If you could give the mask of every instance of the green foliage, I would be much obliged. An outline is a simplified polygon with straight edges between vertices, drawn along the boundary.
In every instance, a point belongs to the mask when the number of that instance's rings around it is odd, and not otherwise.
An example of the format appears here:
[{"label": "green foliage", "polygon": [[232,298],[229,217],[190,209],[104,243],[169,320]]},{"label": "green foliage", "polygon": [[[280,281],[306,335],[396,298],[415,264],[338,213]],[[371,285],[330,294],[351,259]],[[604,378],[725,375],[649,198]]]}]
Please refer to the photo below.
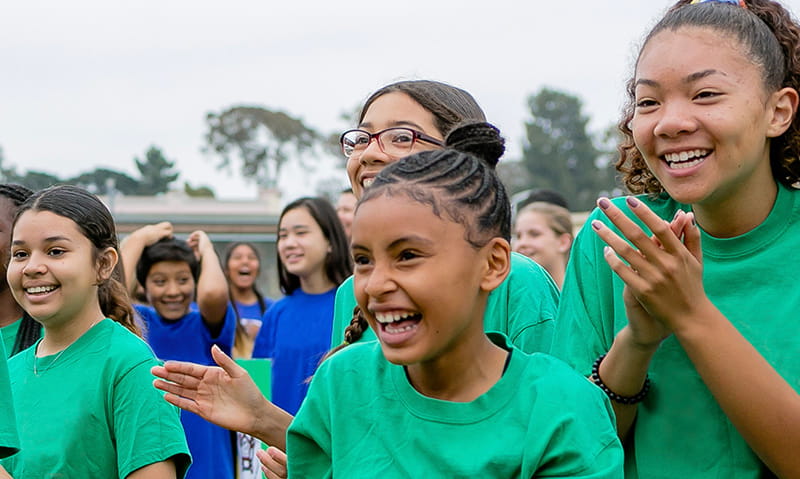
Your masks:
[{"label": "green foliage", "polygon": [[213,190],[209,187],[204,185],[197,187],[192,187],[188,182],[184,182],[184,191],[189,197],[193,197],[214,198],[215,194]]},{"label": "green foliage", "polygon": [[[254,180],[261,186],[270,188],[276,187],[282,167],[290,160],[290,153],[294,152],[299,157],[304,152],[313,152],[314,147],[325,142],[325,137],[306,125],[301,120],[279,111],[272,111],[261,107],[247,106],[236,106],[228,109],[219,114],[208,112],[206,119],[208,130],[205,136],[207,144],[203,151],[216,153],[221,158],[217,168],[230,167],[234,157],[241,159],[240,172],[245,179]],[[309,167],[301,161],[304,167]]]},{"label": "green foliage", "polygon": [[36,171],[29,171],[21,175],[15,175],[7,180],[10,183],[17,183],[27,187],[32,190],[35,191],[55,185],[64,183],[65,182],[56,176],[46,172]]},{"label": "green foliage", "polygon": [[81,174],[73,178],[66,180],[65,183],[82,186],[94,193],[100,195],[106,195],[112,190],[119,192],[126,195],[133,195],[138,194],[139,182],[125,173],[103,168],[98,168],[89,172]]},{"label": "green foliage", "polygon": [[592,208],[597,197],[602,194],[609,194],[615,187],[613,168],[608,163],[608,157],[599,149],[587,129],[589,118],[582,113],[582,103],[577,97],[552,89],[544,88],[528,98],[528,103],[531,113],[531,119],[526,123],[527,143],[524,147],[522,162],[530,176],[529,188],[546,188],[556,190],[565,196],[574,210],[588,210]]},{"label": "green foliage", "polygon": [[179,176],[179,172],[174,171],[175,162],[166,160],[161,150],[155,146],[151,146],[146,152],[144,162],[137,158],[133,159],[141,176],[139,182],[137,195],[155,195],[168,192],[170,183],[174,182]]}]

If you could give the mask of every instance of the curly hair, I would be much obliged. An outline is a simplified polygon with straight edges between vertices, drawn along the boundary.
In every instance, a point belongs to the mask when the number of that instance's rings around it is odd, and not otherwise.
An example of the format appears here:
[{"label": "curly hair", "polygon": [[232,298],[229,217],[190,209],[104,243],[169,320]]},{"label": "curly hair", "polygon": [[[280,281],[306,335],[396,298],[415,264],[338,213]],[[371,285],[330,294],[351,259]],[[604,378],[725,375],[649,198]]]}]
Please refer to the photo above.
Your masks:
[{"label": "curly hair", "polygon": [[[699,27],[712,29],[736,39],[745,49],[745,53],[752,62],[760,68],[765,91],[776,91],[787,86],[800,92],[800,27],[786,8],[772,0],[745,0],[746,8],[724,3],[712,2],[690,5],[691,0],[679,0],[665,15],[647,35],[639,52],[639,59],[647,43],[658,33],[667,30],[674,31],[683,27]],[[626,84],[627,99],[618,128],[623,137],[618,148],[620,155],[615,167],[622,174],[623,182],[631,193],[661,194],[665,189],[648,168],[635,143],[630,125],[634,116],[635,96],[635,74]],[[770,160],[774,178],[790,188],[800,180],[800,115],[796,115],[787,131],[771,141]]]}]

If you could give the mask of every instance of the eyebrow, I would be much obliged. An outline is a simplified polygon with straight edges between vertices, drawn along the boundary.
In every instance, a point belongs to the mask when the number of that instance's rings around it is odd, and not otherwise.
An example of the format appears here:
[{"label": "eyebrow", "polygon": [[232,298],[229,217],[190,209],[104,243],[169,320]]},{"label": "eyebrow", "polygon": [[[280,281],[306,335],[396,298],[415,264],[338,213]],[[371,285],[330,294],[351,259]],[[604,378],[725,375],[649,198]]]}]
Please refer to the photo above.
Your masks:
[{"label": "eyebrow", "polygon": [[[435,242],[426,238],[420,236],[414,235],[409,235],[397,239],[391,242],[386,249],[393,249],[404,243],[414,243],[421,244],[427,246],[435,245]],[[351,244],[351,250],[369,250],[369,248],[359,244]]]},{"label": "eyebrow", "polygon": [[[45,244],[46,243],[50,243],[60,241],[65,241],[70,242],[70,238],[63,236],[52,236],[44,239]],[[12,245],[22,245],[26,243],[25,241],[21,240],[14,240],[13,242],[12,240]]]},{"label": "eyebrow", "polygon": [[[423,130],[423,128],[419,125],[414,122],[410,121],[400,120],[396,120],[398,121],[389,122],[389,128],[396,127],[411,127],[418,130]],[[363,122],[358,125],[358,128],[372,128],[373,124],[370,122]]]},{"label": "eyebrow", "polygon": [[[709,69],[697,72],[688,75],[683,79],[683,83],[688,84],[695,82],[703,78],[716,74],[727,76],[725,72],[714,69]],[[646,79],[642,78],[635,81],[634,87],[641,85],[656,87],[660,86],[660,84],[654,80]]]}]

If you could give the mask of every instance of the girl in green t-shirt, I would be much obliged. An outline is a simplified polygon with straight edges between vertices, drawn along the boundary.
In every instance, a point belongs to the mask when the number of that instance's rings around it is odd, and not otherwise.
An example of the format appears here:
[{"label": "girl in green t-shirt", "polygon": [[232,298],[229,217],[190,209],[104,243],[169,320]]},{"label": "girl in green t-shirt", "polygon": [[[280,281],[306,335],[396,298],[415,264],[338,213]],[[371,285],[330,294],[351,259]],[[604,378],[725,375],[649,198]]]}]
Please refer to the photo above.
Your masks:
[{"label": "girl in green t-shirt", "polygon": [[9,373],[20,438],[20,453],[2,461],[2,466],[14,477],[67,477],[170,478],[183,477],[190,461],[177,410],[166,404],[150,386],[149,370],[156,362],[152,352],[141,339],[126,292],[120,281],[122,276],[118,263],[119,253],[113,218],[103,203],[84,189],[72,186],[56,186],[36,193],[23,203],[14,219],[11,242],[11,257],[7,270],[8,284],[18,304],[44,327],[44,336],[32,346],[9,360]]},{"label": "girl in green t-shirt", "polygon": [[633,196],[612,200],[602,197],[575,244],[564,287],[553,351],[600,384],[614,402],[619,432],[625,443],[627,477],[735,478],[796,477],[800,468],[800,365],[798,361],[800,290],[796,285],[800,234],[800,120],[797,114],[800,83],[800,26],[780,3],[770,0],[680,0],[646,36],[628,86],[628,104],[619,126],[623,135],[617,167]]}]

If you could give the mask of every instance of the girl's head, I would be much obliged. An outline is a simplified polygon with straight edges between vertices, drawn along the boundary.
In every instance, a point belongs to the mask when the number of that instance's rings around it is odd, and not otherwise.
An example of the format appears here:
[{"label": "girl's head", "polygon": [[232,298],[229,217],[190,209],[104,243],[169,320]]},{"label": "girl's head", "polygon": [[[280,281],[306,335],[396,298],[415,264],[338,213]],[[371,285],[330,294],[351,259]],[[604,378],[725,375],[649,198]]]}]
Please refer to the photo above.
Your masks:
[{"label": "girl's head", "polygon": [[625,138],[620,146],[621,158],[616,165],[631,192],[659,193],[666,191],[681,202],[696,203],[749,186],[755,191],[767,181],[777,181],[790,185],[800,180],[800,121],[797,117],[797,91],[800,86],[800,29],[785,8],[771,0],[746,0],[746,7],[722,2],[691,4],[689,0],[680,0],[648,34],[640,51],[634,76],[628,83],[628,103],[619,127]]},{"label": "girl's head", "polygon": [[138,281],[144,289],[147,300],[156,310],[161,317],[170,320],[178,320],[189,312],[191,304],[195,298],[195,288],[200,272],[200,264],[191,247],[183,240],[172,237],[168,237],[160,240],[144,249],[136,266],[136,276]]},{"label": "girl's head", "polygon": [[[8,253],[10,248],[11,236],[13,220],[19,208],[34,192],[23,186],[14,184],[0,184],[0,267],[5,269],[9,261]],[[0,281],[0,292],[6,292],[8,286],[5,281]]]},{"label": "girl's head", "polygon": [[[367,99],[360,113],[358,129],[362,134],[353,131],[347,132],[341,138],[343,150],[348,158],[347,169],[354,194],[360,199],[364,189],[384,166],[412,153],[441,147],[441,140],[460,123],[467,121],[485,121],[485,115],[472,96],[464,90],[439,82],[422,80],[393,83],[378,90]],[[391,130],[375,138],[364,136],[363,131],[373,136],[391,128],[402,128],[407,130]]]},{"label": "girl's head", "polygon": [[320,275],[336,287],[352,273],[352,265],[347,247],[348,243],[343,228],[333,207],[328,201],[322,198],[312,198],[306,197],[293,201],[285,207],[280,215],[277,248],[279,278],[281,290],[286,294],[290,294],[316,275]]},{"label": "girl's head", "polygon": [[517,213],[514,226],[514,233],[513,250],[531,258],[545,268],[557,282],[562,277],[568,260],[573,238],[573,229],[571,216],[568,210],[555,204],[544,202],[534,202],[525,206]]},{"label": "girl's head", "polygon": [[261,262],[259,252],[253,244],[245,242],[236,242],[229,245],[224,256],[223,265],[224,272],[232,288],[243,290],[251,289],[257,292],[256,282],[257,278],[260,273],[260,264]]},{"label": "girl's head", "polygon": [[[355,293],[361,310],[381,341],[386,359],[399,364],[414,364],[433,360],[483,334],[482,318],[487,294],[504,280],[509,268],[510,206],[503,186],[489,165],[497,161],[499,156],[482,160],[469,153],[447,149],[417,153],[387,167],[378,175],[359,203],[353,223],[352,251],[355,264]],[[486,126],[496,138],[496,143],[502,142],[495,130]],[[501,151],[496,148],[485,148],[480,151]]]},{"label": "girl's head", "polygon": [[118,245],[113,216],[99,199],[82,188],[65,185],[45,189],[31,196],[20,208],[14,220],[11,255],[7,276],[13,293],[19,304],[35,318],[46,326],[72,320],[98,303],[102,314],[119,322],[135,333],[139,334],[127,293],[122,283],[124,277],[119,260]]}]

